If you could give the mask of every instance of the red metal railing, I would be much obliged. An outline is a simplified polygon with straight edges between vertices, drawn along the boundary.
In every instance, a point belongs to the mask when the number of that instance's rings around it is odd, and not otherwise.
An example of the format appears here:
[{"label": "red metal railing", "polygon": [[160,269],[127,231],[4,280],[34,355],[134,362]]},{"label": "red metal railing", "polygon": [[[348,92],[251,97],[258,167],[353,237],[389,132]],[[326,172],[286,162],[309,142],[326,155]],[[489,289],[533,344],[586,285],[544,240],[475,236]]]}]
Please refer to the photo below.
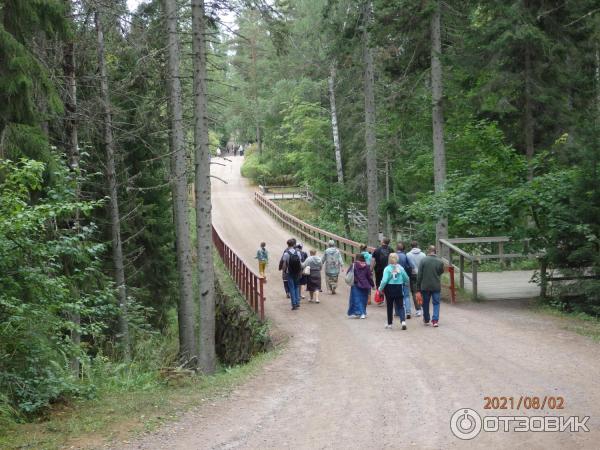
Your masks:
[{"label": "red metal railing", "polygon": [[245,298],[249,305],[262,320],[264,320],[264,304],[265,300],[264,291],[264,279],[254,272],[223,240],[213,226],[212,231],[212,237],[214,245],[237,287],[240,292]]}]

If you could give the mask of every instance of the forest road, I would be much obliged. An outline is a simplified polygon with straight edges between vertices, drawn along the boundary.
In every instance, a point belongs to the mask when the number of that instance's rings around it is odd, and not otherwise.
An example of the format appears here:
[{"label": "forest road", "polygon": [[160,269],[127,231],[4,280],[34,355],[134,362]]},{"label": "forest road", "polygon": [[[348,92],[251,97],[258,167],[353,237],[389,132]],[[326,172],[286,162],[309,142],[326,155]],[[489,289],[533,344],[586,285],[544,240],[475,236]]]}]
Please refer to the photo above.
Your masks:
[{"label": "forest road", "polygon": [[[408,321],[408,330],[402,332],[396,322],[392,331],[385,329],[385,308],[370,306],[367,320],[347,319],[348,289],[343,282],[336,296],[323,293],[321,304],[302,303],[300,310],[292,312],[284,294],[277,263],[290,235],[256,205],[253,199],[253,188],[240,176],[241,156],[224,166],[213,165],[213,173],[229,183],[213,180],[213,221],[225,240],[247,261],[252,262],[260,241],[265,240],[271,257],[268,273],[266,312],[277,334],[289,337],[281,354],[269,362],[254,376],[223,399],[200,405],[177,421],[141,437],[126,447],[138,449],[422,449],[476,448],[547,449],[597,448],[600,437],[600,345],[587,338],[566,330],[559,320],[500,302],[441,305],[440,328],[425,327],[417,317]],[[460,440],[451,433],[450,418],[460,408],[471,408],[482,416],[591,416],[586,424],[591,432],[505,432],[500,421],[500,432],[482,431],[473,440]],[[559,397],[564,399],[564,409],[555,411],[509,410],[496,411],[484,409],[486,395],[513,397],[515,409],[520,396]]]}]

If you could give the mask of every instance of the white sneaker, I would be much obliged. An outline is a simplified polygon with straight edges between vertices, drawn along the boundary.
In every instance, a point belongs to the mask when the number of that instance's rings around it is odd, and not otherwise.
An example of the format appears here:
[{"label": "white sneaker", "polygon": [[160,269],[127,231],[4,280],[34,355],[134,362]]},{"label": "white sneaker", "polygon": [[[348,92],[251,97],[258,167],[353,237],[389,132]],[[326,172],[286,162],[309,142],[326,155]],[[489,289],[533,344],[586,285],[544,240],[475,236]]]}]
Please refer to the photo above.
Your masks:
[{"label": "white sneaker", "polygon": [[401,326],[402,330],[406,330],[407,329],[406,322],[404,321],[401,322],[402,328]]},{"label": "white sneaker", "polygon": [[360,319],[366,319],[366,315],[364,314],[363,313],[360,317]]},{"label": "white sneaker", "polygon": [[422,310],[417,310],[415,314],[416,317],[421,317],[422,315]]},{"label": "white sneaker", "polygon": [[392,329],[392,325],[386,324],[385,327],[385,329]]}]

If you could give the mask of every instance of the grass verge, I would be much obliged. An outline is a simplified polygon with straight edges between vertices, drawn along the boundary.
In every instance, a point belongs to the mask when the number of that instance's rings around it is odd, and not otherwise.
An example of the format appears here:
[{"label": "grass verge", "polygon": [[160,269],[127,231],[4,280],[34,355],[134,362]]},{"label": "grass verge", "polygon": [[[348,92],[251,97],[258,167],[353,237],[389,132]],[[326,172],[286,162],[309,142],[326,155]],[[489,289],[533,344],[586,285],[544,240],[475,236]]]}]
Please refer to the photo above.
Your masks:
[{"label": "grass verge", "polygon": [[56,449],[65,447],[86,448],[99,447],[110,442],[124,442],[141,432],[153,430],[163,423],[176,420],[180,415],[191,408],[226,396],[241,383],[256,373],[269,361],[276,356],[277,351],[271,351],[257,356],[247,364],[229,368],[221,368],[217,374],[209,377],[195,377],[179,380],[177,385],[166,384],[150,391],[137,391],[109,394],[95,400],[78,401],[72,404],[56,407],[44,421],[14,425],[0,431],[0,449]]},{"label": "grass verge", "polygon": [[557,318],[562,319],[564,329],[592,339],[594,342],[600,342],[600,318],[598,318],[582,312],[567,312],[561,311],[550,305],[544,303],[540,300],[534,305],[534,310]]}]

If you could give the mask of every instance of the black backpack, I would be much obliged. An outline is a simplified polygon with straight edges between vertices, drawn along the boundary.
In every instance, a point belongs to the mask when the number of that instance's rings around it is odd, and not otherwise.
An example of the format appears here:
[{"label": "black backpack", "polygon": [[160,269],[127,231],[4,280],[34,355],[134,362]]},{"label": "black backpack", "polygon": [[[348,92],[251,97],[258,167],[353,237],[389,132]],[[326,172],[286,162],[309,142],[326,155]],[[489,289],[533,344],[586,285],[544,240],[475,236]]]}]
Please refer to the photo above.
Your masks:
[{"label": "black backpack", "polygon": [[386,266],[388,265],[388,261],[390,253],[391,253],[390,250],[389,246],[387,247],[380,247],[378,252],[378,256],[376,261],[377,265],[377,270],[379,271],[383,271]]},{"label": "black backpack", "polygon": [[290,251],[288,251],[289,258],[288,261],[288,273],[292,275],[297,276],[302,272],[301,260],[299,255],[297,251],[293,253]]}]

